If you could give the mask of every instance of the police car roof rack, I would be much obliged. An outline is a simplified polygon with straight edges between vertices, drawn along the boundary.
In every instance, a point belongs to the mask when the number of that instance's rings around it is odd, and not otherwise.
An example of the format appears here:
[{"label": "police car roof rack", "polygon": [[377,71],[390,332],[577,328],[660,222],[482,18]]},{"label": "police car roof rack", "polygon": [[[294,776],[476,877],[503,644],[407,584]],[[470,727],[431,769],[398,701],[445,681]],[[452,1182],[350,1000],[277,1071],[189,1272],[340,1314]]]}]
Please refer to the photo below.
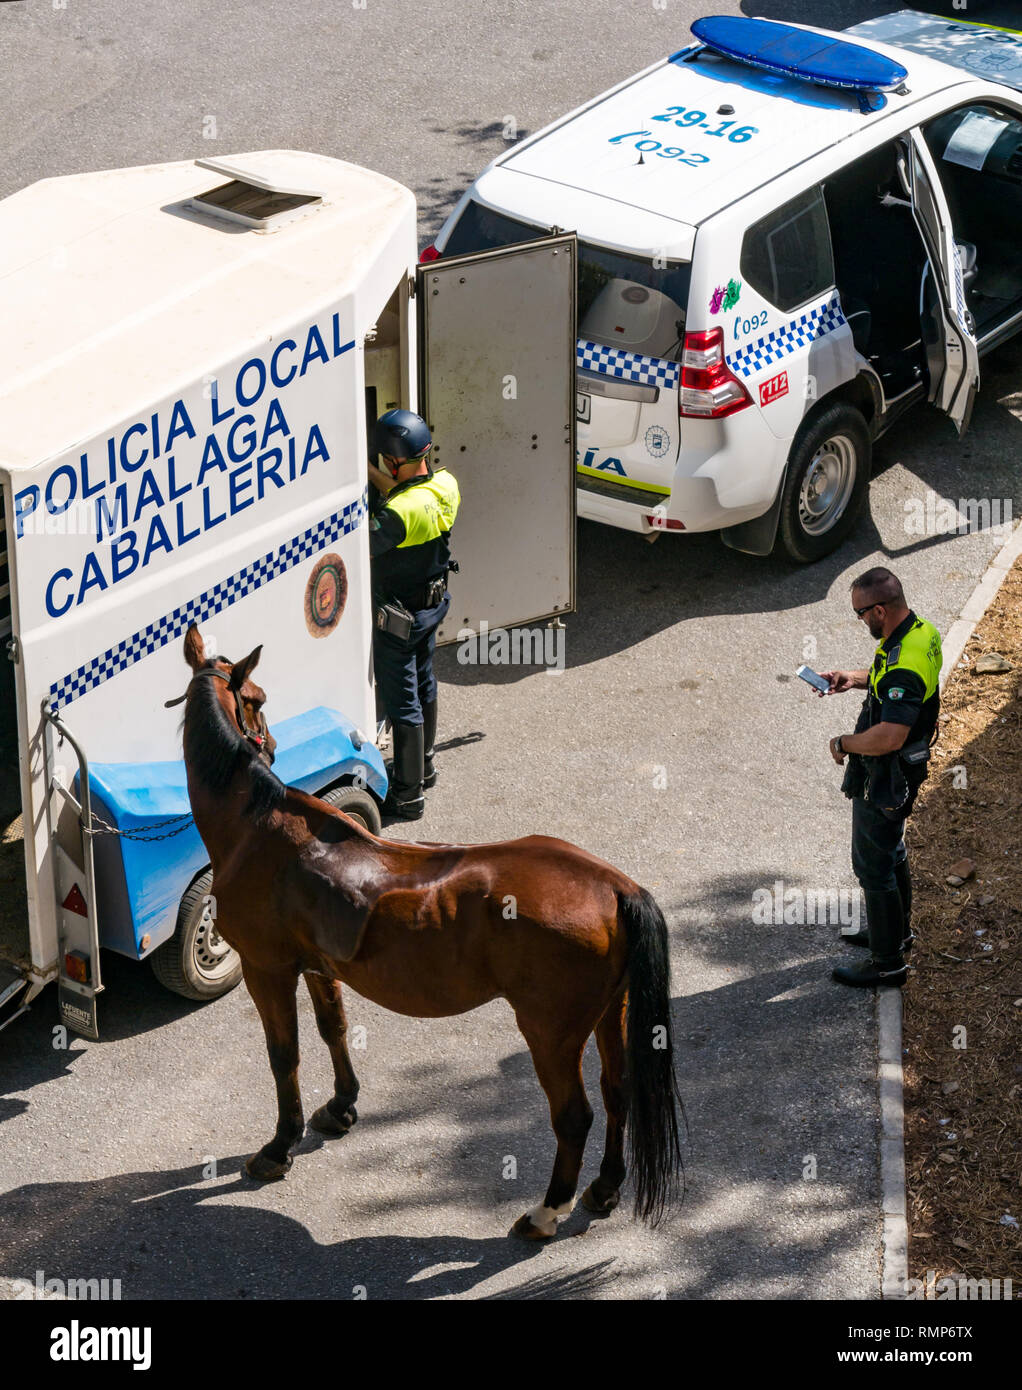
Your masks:
[{"label": "police car roof rack", "polygon": [[848,42],[832,35],[767,19],[719,15],[697,19],[690,28],[704,46],[701,50],[682,50],[670,58],[691,61],[706,50],[773,74],[855,93],[863,114],[882,109],[886,102],[883,92],[893,90],[905,95],[904,83],[909,73],[901,64],[860,44]]}]

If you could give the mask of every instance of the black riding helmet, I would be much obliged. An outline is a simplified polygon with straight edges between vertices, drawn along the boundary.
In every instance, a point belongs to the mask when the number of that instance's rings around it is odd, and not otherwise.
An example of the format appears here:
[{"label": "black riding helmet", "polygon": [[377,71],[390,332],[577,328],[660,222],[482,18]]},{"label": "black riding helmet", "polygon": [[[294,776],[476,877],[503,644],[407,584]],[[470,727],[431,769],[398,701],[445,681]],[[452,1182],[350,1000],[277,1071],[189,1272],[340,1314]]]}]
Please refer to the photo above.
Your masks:
[{"label": "black riding helmet", "polygon": [[379,454],[405,461],[423,458],[432,449],[432,438],[428,425],[421,416],[403,409],[395,409],[387,412],[378,419],[375,428],[375,447]]}]

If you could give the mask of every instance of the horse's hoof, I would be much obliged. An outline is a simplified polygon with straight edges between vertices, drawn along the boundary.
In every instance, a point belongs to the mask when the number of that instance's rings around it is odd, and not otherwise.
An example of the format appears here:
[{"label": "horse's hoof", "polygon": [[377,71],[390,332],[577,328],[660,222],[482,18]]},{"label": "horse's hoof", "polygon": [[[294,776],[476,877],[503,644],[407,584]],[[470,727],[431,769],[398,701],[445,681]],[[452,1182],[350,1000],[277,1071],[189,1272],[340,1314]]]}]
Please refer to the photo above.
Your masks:
[{"label": "horse's hoof", "polygon": [[607,1216],[619,1203],[621,1194],[617,1191],[612,1192],[605,1200],[601,1200],[594,1192],[595,1183],[589,1185],[582,1194],[581,1201],[584,1206],[591,1214]]},{"label": "horse's hoof", "polygon": [[330,1109],[329,1104],[325,1104],[314,1113],[308,1122],[311,1127],[320,1133],[329,1136],[341,1136],[347,1134],[357,1120],[357,1112],[353,1103],[349,1105],[340,1117],[334,1114]]},{"label": "horse's hoof", "polygon": [[553,1230],[544,1230],[534,1225],[528,1213],[526,1213],[515,1222],[509,1234],[518,1238],[533,1241],[542,1241],[552,1239],[556,1234],[556,1222]]},{"label": "horse's hoof", "polygon": [[261,1152],[254,1155],[247,1160],[245,1166],[249,1176],[258,1181],[271,1181],[283,1178],[292,1165],[293,1159],[289,1154],[283,1162],[270,1159]]}]

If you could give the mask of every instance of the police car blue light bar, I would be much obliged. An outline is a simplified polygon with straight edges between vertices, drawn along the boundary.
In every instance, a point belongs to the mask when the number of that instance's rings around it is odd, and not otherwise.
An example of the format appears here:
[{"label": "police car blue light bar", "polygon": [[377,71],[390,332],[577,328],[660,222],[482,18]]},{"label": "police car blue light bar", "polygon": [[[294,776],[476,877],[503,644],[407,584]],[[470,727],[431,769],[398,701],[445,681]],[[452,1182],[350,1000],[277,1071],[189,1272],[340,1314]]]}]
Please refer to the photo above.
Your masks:
[{"label": "police car blue light bar", "polygon": [[908,76],[907,69],[893,60],[862,46],[821,33],[770,20],[731,16],[711,16],[696,20],[691,27],[693,34],[708,48],[734,60],[772,73],[822,85],[860,92],[877,92],[898,88]]}]

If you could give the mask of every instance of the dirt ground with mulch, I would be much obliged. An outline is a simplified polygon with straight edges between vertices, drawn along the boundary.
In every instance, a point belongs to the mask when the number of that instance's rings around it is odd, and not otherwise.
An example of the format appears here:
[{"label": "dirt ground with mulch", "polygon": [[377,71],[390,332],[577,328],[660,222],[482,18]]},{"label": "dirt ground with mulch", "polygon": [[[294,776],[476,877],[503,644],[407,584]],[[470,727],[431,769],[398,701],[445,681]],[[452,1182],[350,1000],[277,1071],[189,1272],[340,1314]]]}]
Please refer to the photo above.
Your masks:
[{"label": "dirt ground with mulch", "polygon": [[[1016,562],[945,687],[936,756],[909,825],[907,840],[914,879],[913,929],[917,936],[904,1001],[905,1125],[910,1277],[1012,1278],[1014,1298],[1022,1298],[1022,927],[1022,563]],[[975,663],[983,653],[998,653],[1013,669],[999,674],[976,674]],[[956,871],[965,880],[957,887],[946,880]]]}]

